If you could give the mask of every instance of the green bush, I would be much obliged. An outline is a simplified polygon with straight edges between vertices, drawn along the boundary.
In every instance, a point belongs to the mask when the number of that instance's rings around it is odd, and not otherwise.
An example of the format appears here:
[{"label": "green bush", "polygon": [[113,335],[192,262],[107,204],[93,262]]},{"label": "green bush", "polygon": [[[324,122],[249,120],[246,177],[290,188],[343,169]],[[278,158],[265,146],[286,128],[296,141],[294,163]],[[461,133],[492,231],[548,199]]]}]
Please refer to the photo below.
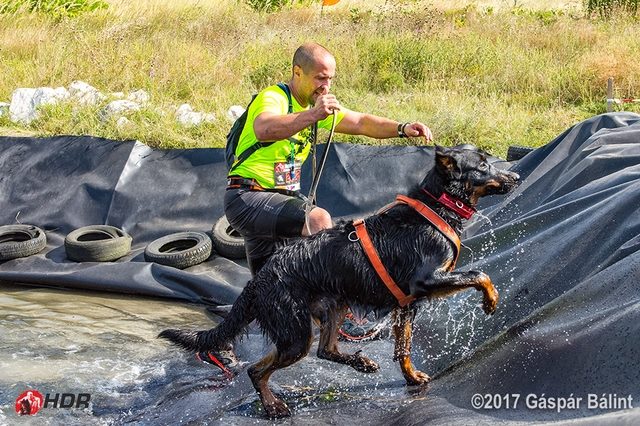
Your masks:
[{"label": "green bush", "polygon": [[640,0],[585,0],[584,3],[588,14],[598,13],[602,17],[608,17],[617,12],[625,12],[635,16],[637,13]]},{"label": "green bush", "polygon": [[404,37],[396,38],[381,37],[361,41],[360,50],[364,53],[365,69],[369,70],[369,78],[366,82],[367,89],[379,93],[385,93],[403,88],[407,85],[412,86],[423,82],[425,74],[425,67],[429,61],[422,42],[413,38]]},{"label": "green bush", "polygon": [[245,0],[248,5],[253,9],[260,12],[272,12],[277,11],[283,8],[290,1],[286,0]]},{"label": "green bush", "polygon": [[255,89],[256,90],[260,90],[279,81],[284,81],[289,78],[290,68],[290,64],[288,60],[286,61],[274,61],[263,63],[259,65],[248,73],[248,77]]},{"label": "green bush", "polygon": [[81,13],[107,8],[108,4],[102,0],[5,0],[0,6],[0,14],[5,13],[33,12],[45,14],[57,18],[66,16],[71,17],[77,16]]},{"label": "green bush", "polygon": [[253,10],[260,12],[275,12],[279,11],[288,5],[299,4],[307,5],[313,2],[313,0],[244,0]]}]

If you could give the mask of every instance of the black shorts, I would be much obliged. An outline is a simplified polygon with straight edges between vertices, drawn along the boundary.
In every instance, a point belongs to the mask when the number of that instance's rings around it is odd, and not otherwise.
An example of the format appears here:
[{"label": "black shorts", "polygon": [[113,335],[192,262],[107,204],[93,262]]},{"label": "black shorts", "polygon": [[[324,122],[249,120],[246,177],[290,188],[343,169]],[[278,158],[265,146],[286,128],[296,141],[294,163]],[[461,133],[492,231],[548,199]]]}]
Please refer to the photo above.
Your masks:
[{"label": "black shorts", "polygon": [[285,243],[287,239],[301,237],[305,223],[305,202],[299,198],[275,192],[259,191],[253,191],[241,188],[226,190],[224,201],[225,214],[231,226],[244,237],[248,260],[269,257],[277,247]]}]

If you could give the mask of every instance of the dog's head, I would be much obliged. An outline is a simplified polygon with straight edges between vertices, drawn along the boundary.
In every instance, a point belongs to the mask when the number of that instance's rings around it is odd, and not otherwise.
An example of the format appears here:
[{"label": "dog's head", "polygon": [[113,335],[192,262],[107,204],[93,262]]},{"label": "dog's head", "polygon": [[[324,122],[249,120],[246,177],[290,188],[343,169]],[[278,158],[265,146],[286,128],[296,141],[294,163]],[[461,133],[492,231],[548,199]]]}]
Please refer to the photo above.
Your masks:
[{"label": "dog's head", "polygon": [[451,148],[435,146],[435,169],[442,179],[444,190],[449,193],[468,200],[471,205],[475,206],[479,198],[487,195],[507,193],[515,187],[519,179],[519,175],[509,171],[498,169],[489,162],[486,153],[472,145],[467,144]]}]

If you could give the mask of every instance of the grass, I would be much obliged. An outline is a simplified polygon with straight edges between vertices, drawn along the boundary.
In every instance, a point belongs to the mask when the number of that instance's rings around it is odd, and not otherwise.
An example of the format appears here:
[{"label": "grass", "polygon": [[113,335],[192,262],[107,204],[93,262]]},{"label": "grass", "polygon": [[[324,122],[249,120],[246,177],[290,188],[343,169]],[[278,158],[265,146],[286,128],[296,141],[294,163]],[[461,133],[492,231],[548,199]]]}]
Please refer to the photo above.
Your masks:
[{"label": "grass", "polygon": [[[130,117],[131,124],[119,129],[114,120],[103,122],[98,117],[99,107],[78,108],[67,104],[46,107],[38,120],[25,127],[11,123],[6,116],[0,117],[0,134],[31,134],[35,135],[86,134],[117,139],[137,139],[153,147],[168,148],[222,147],[230,125],[225,113],[232,104],[246,105],[253,93],[266,85],[289,78],[291,54],[303,41],[314,40],[326,45],[337,57],[338,73],[333,90],[346,107],[404,121],[419,119],[431,127],[439,144],[474,143],[503,157],[509,145],[540,146],[580,120],[605,112],[606,81],[609,76],[615,77],[617,98],[640,96],[640,21],[620,14],[607,20],[586,16],[576,2],[520,1],[437,2],[417,0],[344,0],[320,14],[320,6],[288,8],[275,14],[257,13],[237,1],[142,0],[134,2],[112,0],[108,7],[69,18],[32,14],[0,15],[0,101],[9,102],[15,87],[67,86],[74,80],[82,80],[107,93],[143,89],[151,93],[151,105]],[[186,101],[199,111],[215,112],[217,121],[194,128],[182,127],[173,118],[173,109]],[[382,142],[365,138],[340,136],[340,140],[377,144]],[[639,104],[625,104],[629,108],[640,111]]]}]

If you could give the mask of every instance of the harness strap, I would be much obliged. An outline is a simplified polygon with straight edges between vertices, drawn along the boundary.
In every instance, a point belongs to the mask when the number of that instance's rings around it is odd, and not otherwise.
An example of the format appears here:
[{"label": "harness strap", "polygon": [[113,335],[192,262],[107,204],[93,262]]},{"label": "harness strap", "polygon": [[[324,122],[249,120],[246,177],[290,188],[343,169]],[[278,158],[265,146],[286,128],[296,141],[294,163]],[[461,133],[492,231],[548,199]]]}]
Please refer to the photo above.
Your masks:
[{"label": "harness strap", "polygon": [[[270,146],[276,141],[266,142],[256,141],[254,144],[247,148],[238,155],[229,171],[231,173],[254,153],[261,148]],[[288,102],[288,110],[287,114],[291,114],[293,111],[292,97],[290,89],[288,85],[284,83],[277,83],[277,86],[286,94]],[[291,137],[287,138],[291,143],[300,145],[297,150],[297,153],[302,152],[300,146],[304,146],[304,144],[296,139]],[[247,108],[247,111],[256,96],[256,94]]]},{"label": "harness strap", "polygon": [[[378,253],[370,238],[365,224],[364,219],[358,219],[353,222],[355,229],[355,233],[362,247],[365,254],[379,277],[388,289],[398,301],[400,307],[404,307],[414,301],[415,297],[411,295],[406,296],[390,275],[382,262]],[[447,269],[450,271],[454,269],[460,252],[461,243],[458,236],[450,225],[435,212],[423,203],[419,201],[403,195],[397,195],[395,202],[389,204],[378,211],[378,214],[382,214],[394,207],[401,204],[405,204],[411,207],[426,219],[453,244],[454,250],[454,258]]]},{"label": "harness strap", "polygon": [[246,189],[252,191],[275,192],[289,196],[299,198],[306,202],[306,198],[301,192],[278,188],[265,188],[259,185],[255,179],[251,179],[245,178],[238,176],[232,176],[227,179],[227,190],[232,189],[240,189],[238,188]]},{"label": "harness strap", "polygon": [[372,242],[366,229],[365,223],[363,219],[359,219],[354,222],[356,235],[357,235],[365,253],[378,275],[385,285],[398,301],[401,307],[404,307],[416,299],[412,295],[406,296],[402,290],[397,285],[384,266],[375,247]]},{"label": "harness strap", "polygon": [[270,146],[275,142],[260,142],[258,141],[243,151],[238,155],[236,160],[229,171],[231,173],[255,152],[261,148]]},{"label": "harness strap", "polygon": [[441,232],[454,246],[454,258],[449,270],[454,270],[454,268],[460,252],[461,242],[459,237],[453,228],[443,219],[438,214],[423,203],[415,199],[413,199],[403,195],[397,195],[397,201],[407,204],[415,210],[435,226],[437,230]]}]

